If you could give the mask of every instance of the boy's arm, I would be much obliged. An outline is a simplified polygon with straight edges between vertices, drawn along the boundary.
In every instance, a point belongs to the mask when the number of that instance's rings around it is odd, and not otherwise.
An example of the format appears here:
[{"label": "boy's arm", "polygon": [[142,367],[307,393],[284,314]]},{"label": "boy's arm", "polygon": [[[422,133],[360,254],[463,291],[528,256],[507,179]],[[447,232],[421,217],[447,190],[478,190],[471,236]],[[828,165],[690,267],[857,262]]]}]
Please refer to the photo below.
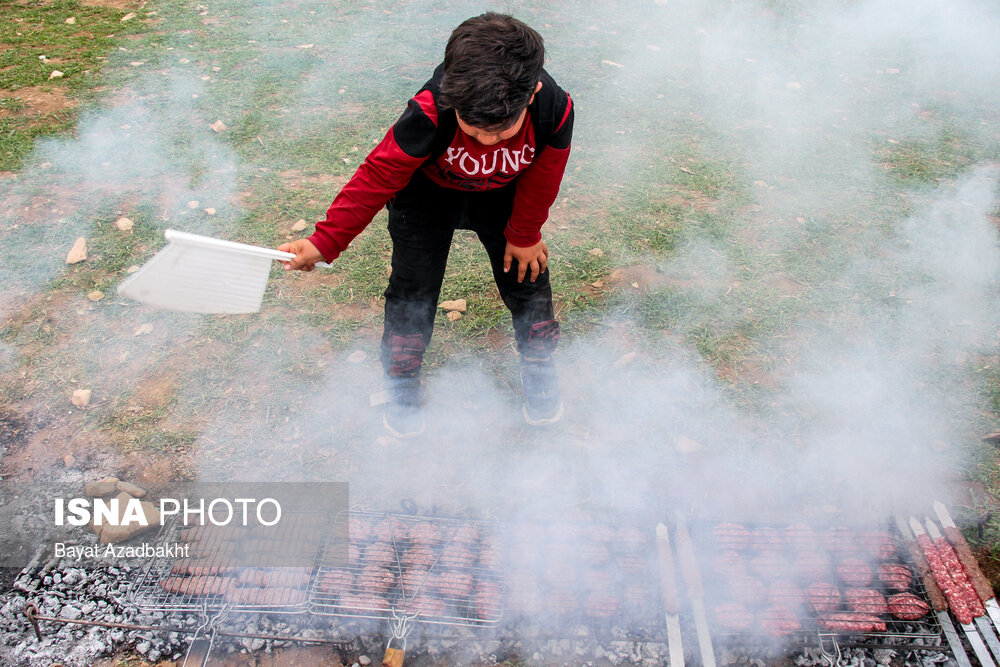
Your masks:
[{"label": "boy's arm", "polygon": [[334,199],[324,220],[317,223],[314,233],[309,238],[296,240],[288,251],[306,253],[285,265],[290,269],[301,268],[308,270],[318,261],[333,261],[368,224],[385,204],[408,183],[413,174],[431,153],[436,126],[437,115],[429,92],[425,91],[410,100],[405,111]]}]

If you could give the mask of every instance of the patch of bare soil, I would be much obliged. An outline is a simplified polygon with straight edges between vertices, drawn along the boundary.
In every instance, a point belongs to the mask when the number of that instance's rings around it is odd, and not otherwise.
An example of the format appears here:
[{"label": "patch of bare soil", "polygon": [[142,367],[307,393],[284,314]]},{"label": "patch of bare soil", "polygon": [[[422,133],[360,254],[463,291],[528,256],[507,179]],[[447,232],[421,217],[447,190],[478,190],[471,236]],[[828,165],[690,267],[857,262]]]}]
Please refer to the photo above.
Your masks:
[{"label": "patch of bare soil", "polygon": [[14,91],[0,90],[0,98],[14,98],[26,105],[23,109],[16,111],[0,109],[0,118],[15,116],[19,117],[36,116],[65,111],[74,107],[76,102],[68,97],[65,90],[58,87],[38,86],[22,87]]},{"label": "patch of bare soil", "polygon": [[313,186],[318,185],[329,186],[331,190],[335,192],[340,190],[348,181],[350,177],[324,174],[316,175],[303,175],[301,171],[297,170],[290,170],[279,173],[286,188],[299,190],[306,189],[306,186]]},{"label": "patch of bare soil", "polygon": [[139,8],[146,4],[142,1],[130,0],[81,0],[81,4],[87,6],[104,7],[124,10],[134,10]]},{"label": "patch of bare soil", "polygon": [[668,277],[645,264],[637,264],[611,270],[606,279],[605,283],[616,289],[636,289],[643,293],[664,284],[668,281]]}]

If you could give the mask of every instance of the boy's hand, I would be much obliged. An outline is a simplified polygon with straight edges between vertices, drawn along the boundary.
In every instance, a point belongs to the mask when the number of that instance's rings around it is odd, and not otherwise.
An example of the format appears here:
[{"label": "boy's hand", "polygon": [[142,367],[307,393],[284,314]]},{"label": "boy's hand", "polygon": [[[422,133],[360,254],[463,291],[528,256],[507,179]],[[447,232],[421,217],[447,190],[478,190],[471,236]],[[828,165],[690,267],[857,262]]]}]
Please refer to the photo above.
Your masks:
[{"label": "boy's hand", "polygon": [[296,257],[283,263],[285,271],[295,270],[312,271],[315,267],[316,263],[324,261],[324,258],[315,246],[307,239],[299,239],[294,241],[284,243],[278,246],[277,250],[294,253]]},{"label": "boy's hand", "polygon": [[545,272],[547,268],[548,252],[546,244],[541,240],[534,245],[527,247],[519,247],[507,242],[504,259],[504,273],[509,272],[513,259],[517,259],[517,281],[522,283],[528,269],[530,268],[530,281],[534,282],[539,274]]}]

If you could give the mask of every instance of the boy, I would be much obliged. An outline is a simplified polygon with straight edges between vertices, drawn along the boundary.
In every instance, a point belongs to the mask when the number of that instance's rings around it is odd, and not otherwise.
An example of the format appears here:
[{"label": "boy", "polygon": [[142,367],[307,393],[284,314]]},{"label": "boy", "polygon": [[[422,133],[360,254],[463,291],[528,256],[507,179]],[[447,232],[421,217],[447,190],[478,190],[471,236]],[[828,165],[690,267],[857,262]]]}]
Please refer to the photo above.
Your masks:
[{"label": "boy", "polygon": [[512,17],[491,12],[464,21],[449,37],[443,63],[409,103],[405,111],[337,196],[313,235],[278,247],[297,256],[285,265],[286,270],[311,270],[318,261],[335,259],[384,205],[388,205],[388,226],[393,246],[381,354],[390,396],[383,422],[389,432],[398,437],[415,436],[424,430],[420,407],[420,366],[431,332],[454,229],[474,229],[488,254],[500,295],[512,314],[516,342],[521,358],[525,419],[532,425],[554,424],[563,413],[552,356],[560,333],[554,316],[547,265],[549,252],[539,232],[556,197],[569,154],[574,116],[572,100],[544,70],[544,40],[533,29]]}]

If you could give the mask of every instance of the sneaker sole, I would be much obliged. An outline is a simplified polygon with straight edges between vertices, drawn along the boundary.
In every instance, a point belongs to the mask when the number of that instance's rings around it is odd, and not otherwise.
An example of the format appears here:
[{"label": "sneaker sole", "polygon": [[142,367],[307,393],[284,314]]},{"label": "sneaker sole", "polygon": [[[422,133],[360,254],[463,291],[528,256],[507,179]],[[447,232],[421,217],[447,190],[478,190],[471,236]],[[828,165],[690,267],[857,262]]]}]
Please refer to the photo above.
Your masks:
[{"label": "sneaker sole", "polygon": [[561,401],[556,412],[552,417],[542,418],[531,418],[528,412],[526,405],[522,404],[522,412],[525,420],[529,425],[536,426],[545,426],[554,424],[560,421],[563,415],[564,406]]},{"label": "sneaker sole", "polygon": [[422,417],[419,429],[417,430],[405,433],[398,431],[390,425],[385,415],[383,415],[382,423],[386,431],[392,436],[398,439],[403,440],[415,438],[421,435],[425,432],[426,426],[425,420]]}]

